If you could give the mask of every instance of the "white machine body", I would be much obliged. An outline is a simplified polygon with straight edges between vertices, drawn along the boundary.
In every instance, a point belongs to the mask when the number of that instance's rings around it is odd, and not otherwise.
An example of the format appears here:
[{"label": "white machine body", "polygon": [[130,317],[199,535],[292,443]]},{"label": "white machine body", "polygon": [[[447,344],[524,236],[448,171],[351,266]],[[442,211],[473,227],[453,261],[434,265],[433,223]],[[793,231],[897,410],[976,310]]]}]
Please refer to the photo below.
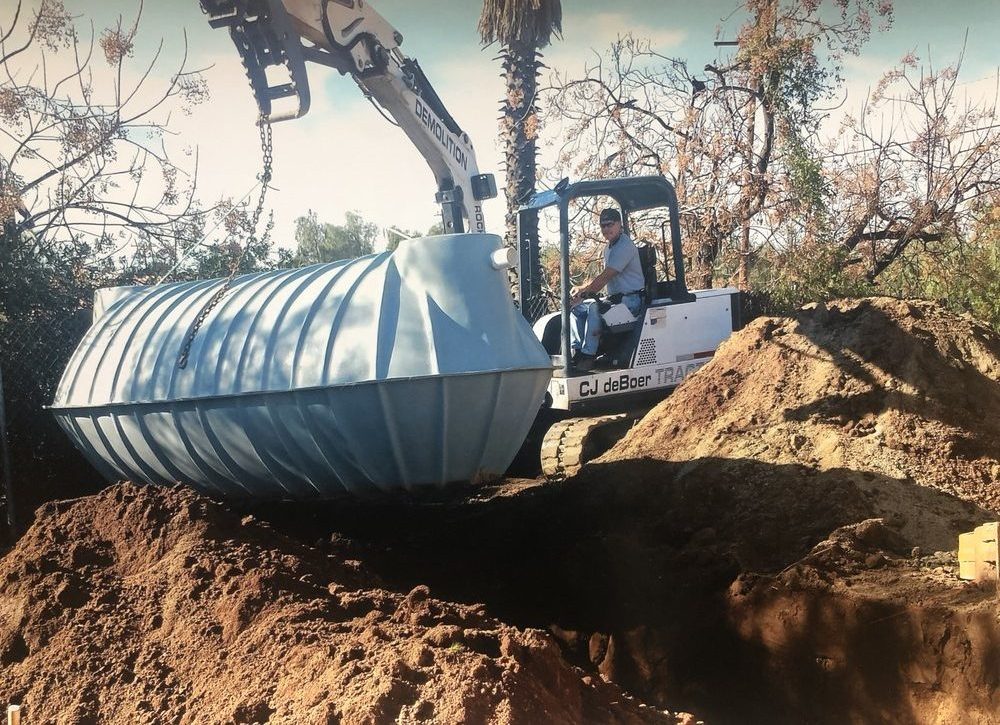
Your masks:
[{"label": "white machine body", "polygon": [[[654,300],[644,311],[640,336],[628,366],[616,369],[595,371],[564,378],[559,369],[550,382],[548,390],[552,409],[570,411],[582,405],[599,401],[603,398],[617,398],[626,393],[648,393],[660,390],[666,392],[675,387],[712,358],[719,345],[731,335],[735,327],[733,306],[737,304],[738,291],[732,288],[693,291],[696,301],[680,304],[665,300]],[[547,321],[561,313],[554,313],[536,322],[536,335]],[[561,356],[553,356],[554,366],[561,368]]]}]

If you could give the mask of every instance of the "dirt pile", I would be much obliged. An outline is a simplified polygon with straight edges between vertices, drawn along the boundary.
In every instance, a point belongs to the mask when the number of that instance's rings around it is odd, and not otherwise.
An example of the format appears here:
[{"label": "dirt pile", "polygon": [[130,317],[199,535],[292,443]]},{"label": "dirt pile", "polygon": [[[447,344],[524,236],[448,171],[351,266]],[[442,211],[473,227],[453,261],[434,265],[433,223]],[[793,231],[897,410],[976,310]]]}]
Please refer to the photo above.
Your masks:
[{"label": "dirt pile", "polygon": [[[728,459],[738,468],[745,461],[801,465],[818,472],[835,473],[859,504],[899,525],[912,541],[932,549],[954,548],[954,536],[972,523],[995,518],[1000,508],[1000,337],[968,316],[955,316],[934,302],[873,298],[807,306],[793,318],[761,318],[733,336],[708,364],[637,425],[630,434],[600,460],[608,464],[641,460],[689,462],[687,474],[697,475],[698,460]],[[808,478],[790,496],[808,495]]]},{"label": "dirt pile", "polygon": [[85,723],[418,722],[674,722],[674,718],[631,701],[617,689],[566,664],[553,640],[542,632],[517,630],[490,617],[481,605],[460,606],[433,599],[425,586],[404,594],[386,590],[359,562],[319,552],[291,541],[248,517],[242,519],[186,489],[165,490],[120,484],[94,496],[45,506],[22,541],[0,561],[0,700],[23,704],[29,722]]}]

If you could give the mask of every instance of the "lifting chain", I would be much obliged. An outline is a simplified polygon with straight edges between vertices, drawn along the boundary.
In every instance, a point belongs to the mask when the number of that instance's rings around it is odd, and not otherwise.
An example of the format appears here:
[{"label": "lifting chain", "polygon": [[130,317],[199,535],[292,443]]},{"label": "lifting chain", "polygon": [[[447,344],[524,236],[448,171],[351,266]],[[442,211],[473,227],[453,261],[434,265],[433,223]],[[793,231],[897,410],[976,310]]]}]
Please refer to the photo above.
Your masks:
[{"label": "lifting chain", "polygon": [[[256,239],[256,232],[263,209],[266,194],[272,175],[272,131],[270,122],[267,117],[261,115],[258,120],[262,157],[262,171],[258,178],[261,186],[257,204],[251,220],[249,239],[245,245],[238,246],[239,254],[233,253],[229,274],[224,283],[202,307],[191,326],[177,361],[177,366],[182,369],[186,368],[191,347],[196,336],[209,314],[227,293],[249,248]],[[266,231],[263,238],[267,237]]]}]

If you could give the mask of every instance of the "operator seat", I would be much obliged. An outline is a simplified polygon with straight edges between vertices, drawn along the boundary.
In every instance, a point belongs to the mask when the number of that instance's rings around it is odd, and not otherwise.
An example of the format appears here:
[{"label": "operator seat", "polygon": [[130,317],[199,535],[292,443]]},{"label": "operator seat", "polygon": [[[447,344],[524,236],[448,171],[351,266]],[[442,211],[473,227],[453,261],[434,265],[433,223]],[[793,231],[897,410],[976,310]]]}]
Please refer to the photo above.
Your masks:
[{"label": "operator seat", "polygon": [[[624,304],[617,305],[625,312],[622,323],[615,332],[615,327],[606,326],[598,348],[598,356],[605,366],[622,367],[629,365],[632,353],[640,340],[645,312],[651,301],[668,295],[661,294],[663,285],[670,285],[670,282],[656,283],[656,256],[655,247],[641,243],[638,248],[645,284],[645,298],[644,303],[637,316],[633,316]],[[562,339],[561,312],[552,312],[538,319],[533,326],[535,334],[549,355],[559,355]]]},{"label": "operator seat", "polygon": [[637,247],[644,278],[644,296],[643,305],[634,317],[623,303],[613,305],[606,311],[602,312],[602,318],[606,324],[598,349],[598,356],[603,358],[614,368],[628,366],[633,351],[638,344],[646,311],[655,294],[657,286],[656,277],[656,250],[654,246],[640,243]]}]

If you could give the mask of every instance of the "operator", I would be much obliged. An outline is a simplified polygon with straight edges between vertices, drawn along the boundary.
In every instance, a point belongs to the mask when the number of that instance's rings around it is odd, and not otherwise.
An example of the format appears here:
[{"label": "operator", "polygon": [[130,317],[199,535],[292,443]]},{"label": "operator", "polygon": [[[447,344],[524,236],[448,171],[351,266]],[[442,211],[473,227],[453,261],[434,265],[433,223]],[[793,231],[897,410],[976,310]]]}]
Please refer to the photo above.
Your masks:
[{"label": "operator", "polygon": [[604,268],[600,274],[589,282],[572,288],[570,301],[572,318],[570,331],[574,365],[579,370],[593,369],[603,323],[600,313],[600,301],[596,299],[582,299],[587,295],[592,295],[607,287],[610,303],[623,302],[633,315],[638,315],[643,305],[645,281],[638,251],[632,240],[623,231],[621,213],[615,208],[606,208],[600,214],[600,227],[607,244],[603,254]]}]

